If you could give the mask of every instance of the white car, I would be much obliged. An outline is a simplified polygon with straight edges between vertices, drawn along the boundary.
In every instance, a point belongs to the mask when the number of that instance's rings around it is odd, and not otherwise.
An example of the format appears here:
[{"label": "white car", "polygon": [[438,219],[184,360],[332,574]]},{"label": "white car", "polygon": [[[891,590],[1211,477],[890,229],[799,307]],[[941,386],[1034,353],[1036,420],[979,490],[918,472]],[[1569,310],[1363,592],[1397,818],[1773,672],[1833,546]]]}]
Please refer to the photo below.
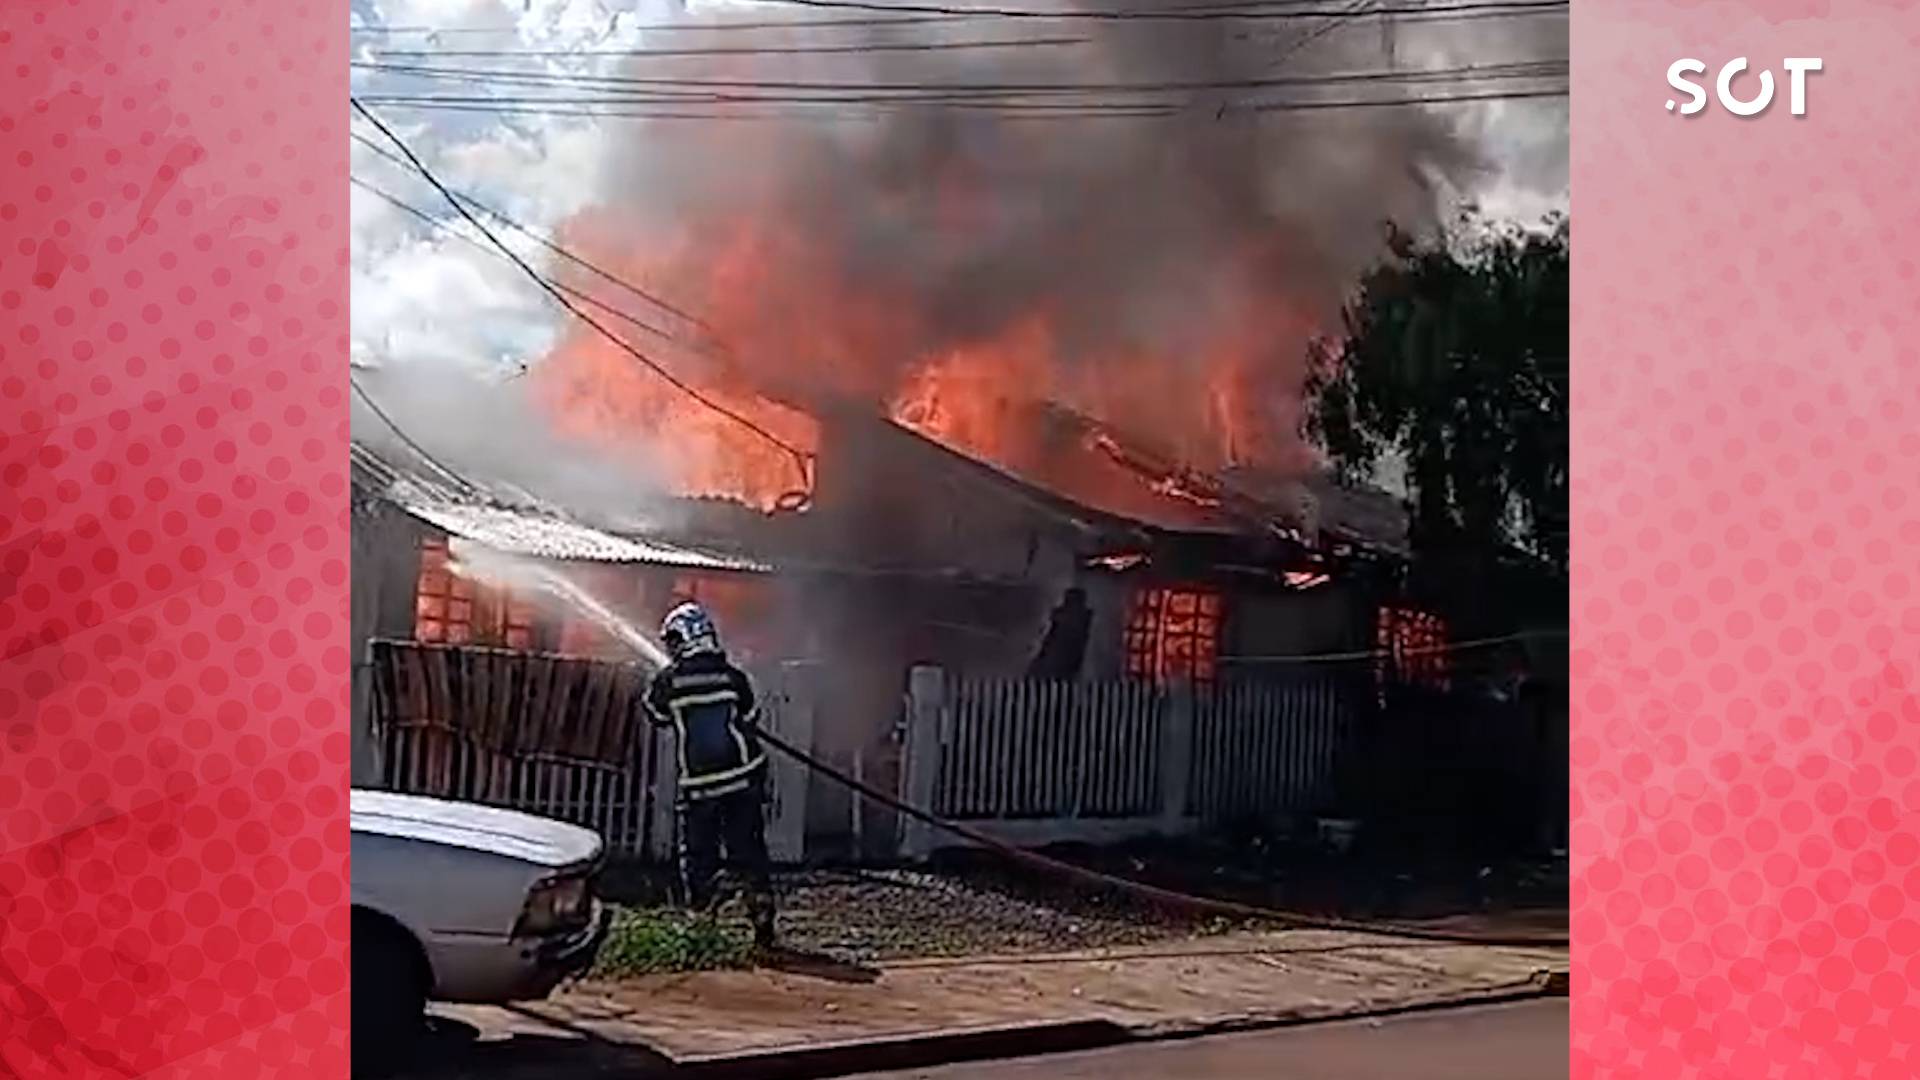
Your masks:
[{"label": "white car", "polygon": [[594,895],[594,881],[603,861],[604,844],[596,832],[550,819],[469,803],[359,789],[351,791],[352,1031],[356,1069],[397,1053],[421,1025],[425,1000],[496,1003],[543,998],[566,978],[590,966],[607,932],[611,914]]}]

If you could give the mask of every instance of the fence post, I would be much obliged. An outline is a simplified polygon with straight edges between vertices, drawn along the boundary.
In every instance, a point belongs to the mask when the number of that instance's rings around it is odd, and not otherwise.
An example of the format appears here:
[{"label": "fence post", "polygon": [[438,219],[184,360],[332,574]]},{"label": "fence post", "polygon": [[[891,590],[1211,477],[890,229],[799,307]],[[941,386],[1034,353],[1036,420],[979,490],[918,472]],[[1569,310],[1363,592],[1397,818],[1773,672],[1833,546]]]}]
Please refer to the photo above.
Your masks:
[{"label": "fence post", "polygon": [[678,857],[678,816],[676,810],[678,768],[677,763],[678,748],[674,733],[667,728],[653,727],[649,733],[654,741],[652,791],[653,795],[650,854],[654,859],[670,863]]},{"label": "fence post", "polygon": [[[782,755],[776,757],[773,778],[777,795],[774,815],[768,839],[771,859],[783,863],[804,862],[804,843],[810,773],[804,765]],[[787,661],[781,664],[775,689],[778,707],[770,712],[776,724],[776,734],[784,741],[810,753],[813,749],[814,697],[810,666],[803,662]]]},{"label": "fence post", "polygon": [[1189,787],[1195,728],[1195,690],[1191,683],[1179,682],[1168,686],[1162,693],[1158,750],[1160,787],[1160,814],[1163,832],[1176,833],[1184,831],[1188,815]]},{"label": "fence post", "polygon": [[[909,708],[902,782],[902,798],[908,805],[918,809],[931,811],[942,751],[942,717],[946,702],[946,677],[943,669],[931,666],[915,666],[909,674]],[[900,854],[904,859],[924,859],[932,850],[932,830],[923,822],[903,816],[901,820]]]}]

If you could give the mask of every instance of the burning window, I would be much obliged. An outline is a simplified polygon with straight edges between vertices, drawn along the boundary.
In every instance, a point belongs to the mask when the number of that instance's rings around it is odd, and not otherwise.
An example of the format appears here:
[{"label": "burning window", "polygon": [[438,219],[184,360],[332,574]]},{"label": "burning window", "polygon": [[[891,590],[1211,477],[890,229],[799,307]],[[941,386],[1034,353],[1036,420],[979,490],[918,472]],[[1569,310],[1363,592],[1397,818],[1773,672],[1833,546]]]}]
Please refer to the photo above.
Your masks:
[{"label": "burning window", "polygon": [[487,587],[451,570],[447,542],[429,538],[422,541],[420,570],[416,591],[416,638],[423,642],[494,645],[519,650],[532,650],[534,642],[534,612],[531,605],[513,596],[508,590]]},{"label": "burning window", "polygon": [[1447,630],[1445,622],[1438,616],[1412,609],[1384,607],[1379,610],[1376,637],[1381,679],[1394,678],[1406,683],[1446,689],[1449,682],[1449,658],[1446,650]]},{"label": "burning window", "polygon": [[1126,670],[1129,677],[1159,681],[1188,680],[1211,683],[1216,671],[1222,603],[1218,593],[1190,588],[1147,588],[1136,593],[1126,632]]}]

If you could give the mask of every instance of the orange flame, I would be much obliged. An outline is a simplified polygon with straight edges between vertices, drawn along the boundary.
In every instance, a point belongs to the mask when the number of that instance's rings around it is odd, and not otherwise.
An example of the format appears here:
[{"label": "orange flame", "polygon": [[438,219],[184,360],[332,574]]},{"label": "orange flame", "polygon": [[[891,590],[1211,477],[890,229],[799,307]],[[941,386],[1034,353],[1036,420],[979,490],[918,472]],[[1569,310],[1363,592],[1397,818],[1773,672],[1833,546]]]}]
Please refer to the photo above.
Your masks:
[{"label": "orange flame", "polygon": [[[1296,469],[1300,352],[1310,326],[1272,297],[1215,321],[1187,349],[1067,345],[1043,295],[1018,317],[957,342],[936,332],[933,313],[920,310],[909,282],[855,280],[776,216],[731,218],[619,257],[600,250],[610,237],[629,237],[636,230],[602,212],[575,220],[569,242],[625,279],[672,293],[700,322],[652,313],[673,343],[621,327],[622,334],[713,400],[775,436],[770,439],[698,402],[595,333],[573,333],[536,369],[541,398],[567,430],[639,452],[675,493],[730,497],[770,510],[804,482],[794,456],[818,451],[821,425],[804,409],[824,401],[864,401],[906,427],[1020,475],[1122,513],[1143,494],[1141,479],[1097,471],[1047,436],[1044,407],[1058,405],[1151,437],[1165,453],[1198,476],[1243,462]],[[1206,506],[1204,485],[1167,479],[1164,495]]]}]

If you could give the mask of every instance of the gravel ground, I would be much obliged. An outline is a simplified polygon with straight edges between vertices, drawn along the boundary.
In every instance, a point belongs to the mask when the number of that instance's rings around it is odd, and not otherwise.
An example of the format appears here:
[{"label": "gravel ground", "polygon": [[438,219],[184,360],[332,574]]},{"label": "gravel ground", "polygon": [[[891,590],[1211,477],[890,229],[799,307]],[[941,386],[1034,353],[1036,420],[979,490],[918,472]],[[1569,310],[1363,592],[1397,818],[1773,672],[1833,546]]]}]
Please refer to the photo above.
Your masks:
[{"label": "gravel ground", "polygon": [[[943,860],[925,869],[860,869],[795,871],[776,874],[780,931],[787,946],[860,963],[920,957],[1051,952],[1182,940],[1256,926],[1247,922],[1161,909],[1122,895],[1063,880],[983,852]],[[1516,864],[1482,872],[1478,867],[1399,867],[1321,860],[1238,843],[1196,844],[1059,852],[1066,861],[1199,895],[1341,916],[1419,919],[1531,909],[1565,912],[1565,865]],[[648,907],[666,903],[663,874],[654,870],[609,883],[608,895],[633,907]],[[737,902],[722,908],[722,919],[745,928]]]},{"label": "gravel ground", "polygon": [[1230,928],[1225,921],[1215,924],[1168,918],[1141,909],[1083,898],[1050,897],[1044,901],[946,875],[904,870],[798,874],[781,881],[781,932],[791,946],[866,961],[932,956],[1044,952],[1152,943]]}]

